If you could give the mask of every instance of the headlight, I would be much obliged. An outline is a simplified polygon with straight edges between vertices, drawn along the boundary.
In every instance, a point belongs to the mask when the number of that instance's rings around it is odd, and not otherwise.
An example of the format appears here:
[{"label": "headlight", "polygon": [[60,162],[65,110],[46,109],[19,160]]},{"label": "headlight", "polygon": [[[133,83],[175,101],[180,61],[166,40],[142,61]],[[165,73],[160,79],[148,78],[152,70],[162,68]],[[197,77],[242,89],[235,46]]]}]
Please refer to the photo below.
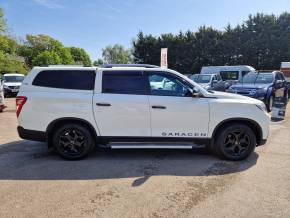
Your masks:
[{"label": "headlight", "polygon": [[267,110],[265,104],[258,104],[260,105],[256,105],[261,111],[266,112],[267,112]]},{"label": "headlight", "polygon": [[3,85],[3,89],[4,88],[8,89],[9,87],[7,85]]},{"label": "headlight", "polygon": [[259,94],[264,94],[267,90],[267,88],[260,88],[262,89],[258,89],[257,92]]}]

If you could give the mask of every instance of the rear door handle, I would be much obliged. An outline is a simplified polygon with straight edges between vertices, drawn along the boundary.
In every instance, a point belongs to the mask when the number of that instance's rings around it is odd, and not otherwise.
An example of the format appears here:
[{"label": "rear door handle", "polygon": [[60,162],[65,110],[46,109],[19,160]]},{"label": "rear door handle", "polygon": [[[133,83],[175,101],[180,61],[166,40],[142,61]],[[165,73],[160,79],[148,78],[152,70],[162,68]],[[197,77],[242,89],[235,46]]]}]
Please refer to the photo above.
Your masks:
[{"label": "rear door handle", "polygon": [[97,106],[111,106],[111,104],[107,103],[96,103]]},{"label": "rear door handle", "polygon": [[165,106],[155,105],[151,107],[154,109],[166,109],[166,107]]}]

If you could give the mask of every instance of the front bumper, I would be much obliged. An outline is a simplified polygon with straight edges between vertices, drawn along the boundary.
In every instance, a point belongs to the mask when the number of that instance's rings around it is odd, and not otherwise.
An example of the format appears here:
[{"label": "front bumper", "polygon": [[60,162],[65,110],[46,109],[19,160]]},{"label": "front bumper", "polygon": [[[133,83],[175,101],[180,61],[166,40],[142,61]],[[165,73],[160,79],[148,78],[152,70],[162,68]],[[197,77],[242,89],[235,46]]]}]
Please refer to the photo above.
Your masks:
[{"label": "front bumper", "polygon": [[35,141],[42,141],[42,142],[46,141],[46,133],[41,131],[32,130],[24,129],[23,127],[19,126],[18,125],[17,129],[19,137],[23,139]]},{"label": "front bumper", "polygon": [[17,93],[18,95],[19,89],[15,89],[11,90],[13,89],[4,88],[4,94],[5,96],[10,95],[15,95],[16,97]]}]

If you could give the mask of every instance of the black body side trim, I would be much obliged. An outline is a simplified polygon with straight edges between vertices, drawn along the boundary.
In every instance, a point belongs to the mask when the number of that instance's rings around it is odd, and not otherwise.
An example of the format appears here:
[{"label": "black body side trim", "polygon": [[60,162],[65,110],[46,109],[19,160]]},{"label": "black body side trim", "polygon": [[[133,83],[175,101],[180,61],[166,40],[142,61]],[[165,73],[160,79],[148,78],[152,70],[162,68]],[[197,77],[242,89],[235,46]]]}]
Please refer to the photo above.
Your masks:
[{"label": "black body side trim", "polygon": [[209,144],[211,139],[209,138],[198,138],[178,137],[128,137],[102,136],[98,136],[97,138],[98,142],[102,143],[119,142],[141,142],[148,143],[168,142],[189,142],[197,144],[207,145]]},{"label": "black body side trim", "polygon": [[18,133],[20,138],[28,140],[37,141],[42,141],[42,142],[46,141],[46,133],[42,131],[38,131],[25,129],[23,127],[19,126],[17,128]]}]

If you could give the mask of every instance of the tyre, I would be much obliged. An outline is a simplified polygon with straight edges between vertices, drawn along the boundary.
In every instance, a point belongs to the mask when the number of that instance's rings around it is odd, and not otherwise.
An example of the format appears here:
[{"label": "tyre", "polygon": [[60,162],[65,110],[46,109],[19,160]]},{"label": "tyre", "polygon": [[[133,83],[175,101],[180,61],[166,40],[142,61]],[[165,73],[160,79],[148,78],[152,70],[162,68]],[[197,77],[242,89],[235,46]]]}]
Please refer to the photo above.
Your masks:
[{"label": "tyre", "polygon": [[269,112],[273,111],[272,110],[273,103],[274,97],[271,95],[269,99],[267,104],[266,105],[268,113]]},{"label": "tyre", "polygon": [[53,135],[53,139],[52,139],[54,147],[60,156],[65,159],[72,160],[78,160],[83,158],[87,156],[93,147],[94,145],[94,141],[93,136],[87,127],[83,125],[77,124],[66,124],[57,129]]},{"label": "tyre", "polygon": [[237,161],[242,160],[248,157],[254,150],[256,146],[256,137],[252,129],[246,125],[241,123],[232,123],[234,124],[227,125],[223,127],[217,132],[217,136],[215,140],[214,149],[215,153],[222,159],[232,160],[233,161]]}]

